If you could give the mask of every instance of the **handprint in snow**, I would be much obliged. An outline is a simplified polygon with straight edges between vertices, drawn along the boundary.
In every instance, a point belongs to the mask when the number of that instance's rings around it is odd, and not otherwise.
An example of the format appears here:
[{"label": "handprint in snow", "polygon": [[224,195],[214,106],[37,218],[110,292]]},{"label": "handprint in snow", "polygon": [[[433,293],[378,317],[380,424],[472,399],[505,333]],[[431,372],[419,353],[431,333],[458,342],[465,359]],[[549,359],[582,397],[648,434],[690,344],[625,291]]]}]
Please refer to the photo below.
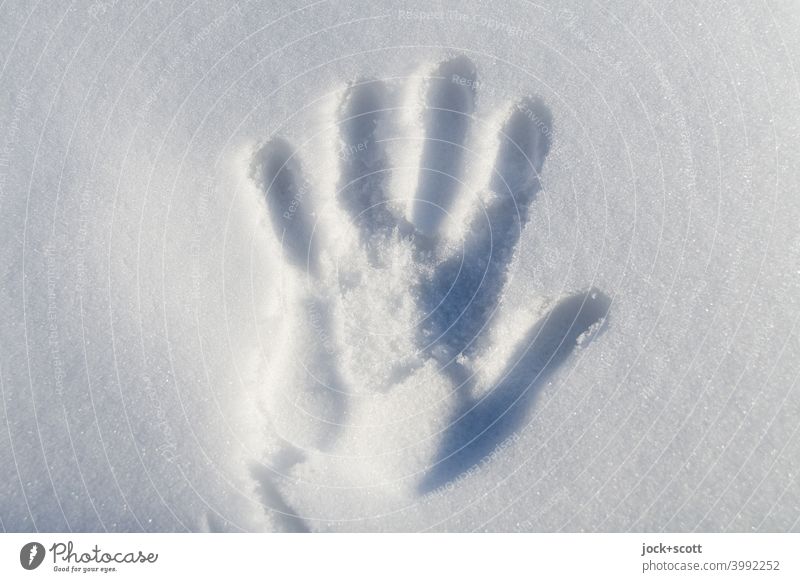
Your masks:
[{"label": "handprint in snow", "polygon": [[[503,371],[486,387],[475,367],[482,353],[488,353],[512,258],[540,187],[540,173],[551,144],[552,114],[539,99],[526,97],[511,106],[502,123],[491,170],[478,187],[480,203],[455,245],[444,235],[452,207],[468,188],[464,183],[470,158],[469,141],[474,118],[477,80],[474,65],[462,56],[440,63],[426,80],[419,105],[422,138],[393,135],[392,117],[403,114],[390,84],[376,80],[359,80],[346,88],[336,114],[340,144],[338,176],[330,190],[346,223],[339,226],[320,220],[326,201],[315,195],[302,173],[312,167],[284,139],[276,138],[263,145],[251,159],[250,176],[264,196],[272,230],[281,242],[284,260],[293,267],[303,289],[287,317],[297,318],[290,350],[298,353],[291,387],[272,387],[271,413],[276,428],[296,450],[330,450],[350,430],[370,393],[388,393],[401,384],[423,392],[426,382],[413,379],[423,369],[448,381],[450,402],[435,434],[435,453],[414,477],[418,494],[431,491],[469,469],[525,421],[537,389],[577,346],[591,340],[606,319],[610,299],[596,289],[583,290],[558,300],[513,348]],[[414,193],[393,191],[393,177],[410,169],[391,164],[389,149],[398,150],[398,140],[419,152]]]}]

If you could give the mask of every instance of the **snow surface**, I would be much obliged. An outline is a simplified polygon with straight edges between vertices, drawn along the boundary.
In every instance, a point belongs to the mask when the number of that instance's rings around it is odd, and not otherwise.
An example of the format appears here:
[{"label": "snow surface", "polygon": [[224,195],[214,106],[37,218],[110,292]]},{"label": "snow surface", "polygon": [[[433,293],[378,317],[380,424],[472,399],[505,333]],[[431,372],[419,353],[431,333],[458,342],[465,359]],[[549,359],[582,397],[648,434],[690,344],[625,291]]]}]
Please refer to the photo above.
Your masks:
[{"label": "snow surface", "polygon": [[7,531],[313,530],[688,531],[800,531],[800,392],[800,232],[800,46],[798,8],[793,2],[707,3],[467,1],[347,2],[128,3],[109,1],[0,3],[0,416],[0,527]]}]

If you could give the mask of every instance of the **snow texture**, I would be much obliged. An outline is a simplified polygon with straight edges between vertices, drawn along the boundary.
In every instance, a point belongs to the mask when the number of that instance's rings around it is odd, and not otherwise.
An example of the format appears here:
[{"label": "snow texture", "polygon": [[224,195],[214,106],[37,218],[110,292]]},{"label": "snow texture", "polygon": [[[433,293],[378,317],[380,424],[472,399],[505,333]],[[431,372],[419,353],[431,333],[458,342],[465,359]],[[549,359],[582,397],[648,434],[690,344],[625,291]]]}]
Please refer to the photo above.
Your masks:
[{"label": "snow texture", "polygon": [[800,231],[800,49],[798,7],[788,2],[718,4],[613,2],[348,2],[124,3],[112,0],[64,4],[4,2],[0,9],[0,529],[19,531],[800,531],[800,392]]}]

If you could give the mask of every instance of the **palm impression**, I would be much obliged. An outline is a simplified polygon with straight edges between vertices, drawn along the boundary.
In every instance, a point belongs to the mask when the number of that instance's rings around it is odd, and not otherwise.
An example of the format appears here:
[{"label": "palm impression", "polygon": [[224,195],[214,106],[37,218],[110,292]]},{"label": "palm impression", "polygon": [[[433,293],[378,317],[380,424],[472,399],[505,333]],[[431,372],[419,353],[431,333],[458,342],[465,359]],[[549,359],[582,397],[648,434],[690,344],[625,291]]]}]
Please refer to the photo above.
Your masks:
[{"label": "palm impression", "polygon": [[[311,180],[317,164],[280,137],[263,145],[251,158],[250,177],[265,199],[267,218],[293,280],[292,292],[284,292],[291,325],[269,369],[264,395],[270,421],[285,447],[253,469],[265,492],[265,505],[278,506],[286,499],[302,515],[303,494],[334,480],[338,487],[398,488],[413,497],[429,493],[461,476],[527,422],[536,389],[580,346],[584,348],[602,327],[610,300],[596,289],[582,290],[543,305],[540,316],[516,342],[499,350],[492,345],[503,338],[497,327],[513,255],[540,187],[540,174],[551,143],[551,113],[540,100],[528,96],[511,105],[494,132],[493,154],[486,160],[485,122],[474,117],[477,80],[474,65],[462,56],[436,65],[416,92],[371,78],[351,83],[342,95],[333,126],[337,170]],[[469,169],[484,166],[487,170],[482,178]]]}]

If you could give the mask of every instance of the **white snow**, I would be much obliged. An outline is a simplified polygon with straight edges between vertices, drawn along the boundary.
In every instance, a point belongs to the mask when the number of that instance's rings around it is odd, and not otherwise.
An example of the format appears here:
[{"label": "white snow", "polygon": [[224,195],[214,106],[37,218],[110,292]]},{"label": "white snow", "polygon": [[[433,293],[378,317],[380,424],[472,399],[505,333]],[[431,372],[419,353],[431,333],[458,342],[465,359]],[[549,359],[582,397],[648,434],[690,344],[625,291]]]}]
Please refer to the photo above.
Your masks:
[{"label": "white snow", "polygon": [[[799,8],[790,2],[748,3],[537,2],[407,1],[402,4],[354,2],[37,3],[0,4],[0,525],[6,531],[316,530],[687,531],[800,530],[800,392],[800,266],[800,98]],[[482,318],[460,320],[446,338],[423,350],[419,329],[438,335],[448,316],[422,321],[448,273],[439,266],[481,245],[481,218],[497,252],[509,260],[507,287],[490,268],[482,301],[497,313],[486,329],[472,329]],[[536,182],[503,147],[502,131],[539,141],[526,150],[534,170],[546,137],[551,142],[526,224],[516,245],[517,214],[505,211],[491,169],[501,167],[508,185]],[[430,146],[432,135],[459,142],[454,125],[431,111],[430,99],[453,108],[464,122],[464,151]],[[268,166],[281,142],[297,182],[269,195]],[[451,450],[505,407],[502,425],[464,454]],[[385,192],[359,186],[365,169],[385,177]],[[363,218],[336,197],[368,195]],[[435,170],[454,174],[451,204]],[[383,222],[399,215],[417,230],[392,229]],[[356,92],[379,79],[386,93]],[[296,229],[305,216],[315,243]],[[473,428],[454,428],[463,413]],[[434,203],[449,212],[423,212]]]}]

